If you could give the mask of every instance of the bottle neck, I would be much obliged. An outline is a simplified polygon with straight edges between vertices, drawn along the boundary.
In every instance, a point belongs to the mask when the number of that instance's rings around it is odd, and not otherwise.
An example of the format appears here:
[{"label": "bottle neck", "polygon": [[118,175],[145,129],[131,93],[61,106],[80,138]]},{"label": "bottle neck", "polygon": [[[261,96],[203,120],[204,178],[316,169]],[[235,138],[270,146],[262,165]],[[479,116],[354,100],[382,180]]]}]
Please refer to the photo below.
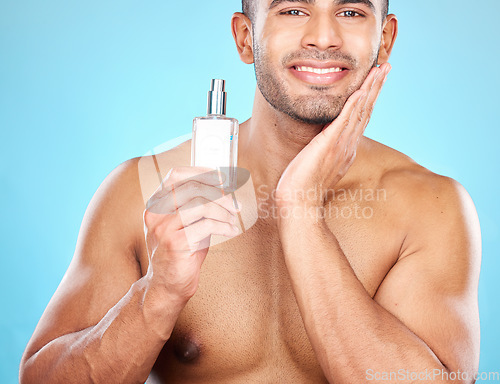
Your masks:
[{"label": "bottle neck", "polygon": [[208,91],[207,115],[226,115],[226,92],[214,91]]}]

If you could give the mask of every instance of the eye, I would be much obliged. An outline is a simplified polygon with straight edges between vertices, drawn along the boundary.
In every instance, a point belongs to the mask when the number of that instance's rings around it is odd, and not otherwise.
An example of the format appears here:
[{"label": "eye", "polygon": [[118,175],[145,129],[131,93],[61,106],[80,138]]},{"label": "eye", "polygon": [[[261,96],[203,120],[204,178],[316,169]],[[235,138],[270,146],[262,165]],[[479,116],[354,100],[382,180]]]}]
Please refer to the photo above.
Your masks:
[{"label": "eye", "polygon": [[280,12],[280,15],[284,15],[299,16],[307,16],[307,14],[302,11],[293,9],[294,10],[289,10]]},{"label": "eye", "polygon": [[357,12],[352,10],[348,10],[340,13],[338,15],[342,17],[352,18],[361,16],[362,17],[363,15]]}]

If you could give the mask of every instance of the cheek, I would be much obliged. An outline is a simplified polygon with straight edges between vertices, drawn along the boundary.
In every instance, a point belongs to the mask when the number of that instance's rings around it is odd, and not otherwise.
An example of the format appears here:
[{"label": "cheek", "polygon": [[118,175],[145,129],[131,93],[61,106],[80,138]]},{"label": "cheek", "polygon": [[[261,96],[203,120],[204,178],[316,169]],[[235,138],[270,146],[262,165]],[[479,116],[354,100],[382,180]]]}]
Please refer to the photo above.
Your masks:
[{"label": "cheek", "polygon": [[379,41],[375,38],[370,39],[365,36],[357,35],[352,37],[349,41],[344,41],[344,47],[352,54],[357,58],[359,66],[362,67],[371,66],[377,57],[379,46]]},{"label": "cheek", "polygon": [[[280,45],[276,43],[276,39],[268,39],[264,37],[258,41],[258,47],[255,48],[258,52],[258,58],[261,62],[263,64],[267,67],[277,67],[280,65]],[[272,68],[268,68],[269,71]]]},{"label": "cheek", "polygon": [[344,48],[353,53],[357,52],[359,57],[371,57],[374,51],[377,51],[380,44],[380,30],[372,25],[366,25],[365,27],[355,28],[345,28],[342,38],[344,43]]},{"label": "cheek", "polygon": [[279,23],[268,22],[266,26],[259,35],[259,40],[261,48],[265,50],[268,55],[281,56],[287,52],[295,51],[301,47],[301,42],[300,37],[303,33],[302,29],[296,25],[292,27],[288,27],[283,23],[277,24]]}]

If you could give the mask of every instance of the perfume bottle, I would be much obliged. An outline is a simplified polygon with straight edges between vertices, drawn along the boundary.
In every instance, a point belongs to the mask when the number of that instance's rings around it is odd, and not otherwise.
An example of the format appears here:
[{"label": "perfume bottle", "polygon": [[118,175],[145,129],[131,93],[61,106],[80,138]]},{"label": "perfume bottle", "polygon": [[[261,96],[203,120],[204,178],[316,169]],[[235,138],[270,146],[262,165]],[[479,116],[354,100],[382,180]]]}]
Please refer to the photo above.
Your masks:
[{"label": "perfume bottle", "polygon": [[191,148],[191,165],[196,166],[212,168],[224,175],[224,182],[221,186],[228,192],[233,192],[236,188],[236,173],[238,150],[238,139],[239,125],[237,119],[226,117],[226,102],[227,94],[225,91],[225,81],[220,79],[213,79],[211,82],[211,87],[208,93],[208,113],[206,117],[196,117],[193,121],[192,139]]}]

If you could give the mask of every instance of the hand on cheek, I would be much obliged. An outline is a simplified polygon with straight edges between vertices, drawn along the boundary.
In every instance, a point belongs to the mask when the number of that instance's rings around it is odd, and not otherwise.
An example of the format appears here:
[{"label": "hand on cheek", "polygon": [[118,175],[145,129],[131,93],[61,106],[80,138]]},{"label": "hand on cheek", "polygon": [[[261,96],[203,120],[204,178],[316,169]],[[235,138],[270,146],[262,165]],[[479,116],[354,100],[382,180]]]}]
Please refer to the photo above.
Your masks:
[{"label": "hand on cheek", "polygon": [[279,182],[276,195],[278,204],[285,205],[303,204],[321,206],[324,201],[297,201],[295,196],[304,196],[304,192],[317,187],[325,189],[332,188],[343,178],[354,161],[359,141],[363,134],[372,114],[377,99],[384,83],[391,68],[390,64],[386,63],[380,67],[372,69],[360,89],[351,95],[338,118],[328,125],[300,152],[283,173]]}]

